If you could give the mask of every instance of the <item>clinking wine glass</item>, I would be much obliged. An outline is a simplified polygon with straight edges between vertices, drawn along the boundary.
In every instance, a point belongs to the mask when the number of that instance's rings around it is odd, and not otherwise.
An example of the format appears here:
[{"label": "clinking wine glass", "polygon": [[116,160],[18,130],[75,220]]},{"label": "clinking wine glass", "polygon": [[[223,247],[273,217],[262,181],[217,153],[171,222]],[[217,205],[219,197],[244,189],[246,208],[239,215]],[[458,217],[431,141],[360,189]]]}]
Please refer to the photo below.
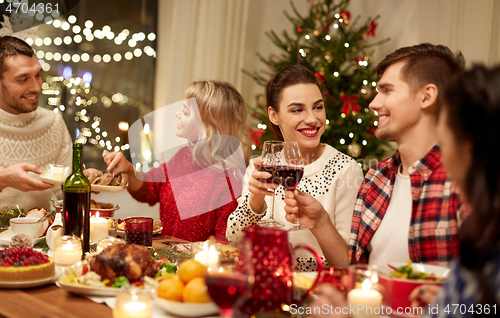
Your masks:
[{"label": "clinking wine glass", "polygon": [[[273,176],[263,180],[264,182],[269,183],[281,184],[281,179],[276,173],[275,168],[279,163],[279,151],[283,149],[284,141],[279,141],[273,140],[271,141],[265,141],[263,145],[261,158],[263,159],[263,164],[259,167],[258,171],[264,171],[269,173]],[[275,194],[273,193],[271,209],[271,213],[269,219],[261,220],[256,225],[277,228],[281,228],[285,226],[283,223],[274,219],[274,212]]]},{"label": "clinking wine glass", "polygon": [[[280,145],[281,149],[277,153],[276,160],[277,164],[274,168],[276,174],[280,179],[280,183],[285,189],[293,191],[301,180],[304,173],[304,163],[297,142],[284,142]],[[294,225],[288,231],[307,229],[311,227],[309,226],[302,225],[296,216]]]},{"label": "clinking wine glass", "polygon": [[254,276],[252,260],[252,252],[251,243],[247,238],[243,238],[239,245],[239,251],[238,256],[234,258],[231,262],[223,262],[219,268],[208,268],[205,280],[208,292],[211,298],[219,307],[219,315],[222,317],[232,317],[237,316],[237,310],[248,298],[254,282]]}]

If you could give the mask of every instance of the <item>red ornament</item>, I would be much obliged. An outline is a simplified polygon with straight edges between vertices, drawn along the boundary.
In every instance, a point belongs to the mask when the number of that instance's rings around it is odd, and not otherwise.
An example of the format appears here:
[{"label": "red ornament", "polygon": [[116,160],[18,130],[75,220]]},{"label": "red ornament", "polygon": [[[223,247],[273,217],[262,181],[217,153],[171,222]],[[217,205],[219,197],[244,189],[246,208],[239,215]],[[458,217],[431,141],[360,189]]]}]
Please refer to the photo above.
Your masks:
[{"label": "red ornament", "polygon": [[326,31],[324,32],[328,31],[328,26],[327,25],[323,25],[322,27],[323,31]]},{"label": "red ornament", "polygon": [[324,90],[322,93],[323,97],[326,99],[331,99],[332,97],[332,96],[328,90]]},{"label": "red ornament", "polygon": [[359,112],[361,108],[360,105],[356,104],[358,97],[357,95],[348,96],[342,93],[339,100],[344,102],[342,106],[341,111],[343,113],[347,116],[351,113],[351,111],[355,113]]},{"label": "red ornament", "polygon": [[252,115],[254,118],[257,118],[258,116],[259,115],[255,112],[253,112]]},{"label": "red ornament", "polygon": [[342,12],[341,15],[342,19],[347,20],[349,20],[351,16],[350,12],[346,10],[347,11]]},{"label": "red ornament", "polygon": [[316,77],[320,83],[321,85],[324,81],[325,77],[324,72],[320,71],[319,71],[316,73],[315,74]]},{"label": "red ornament", "polygon": [[373,20],[370,22],[370,26],[369,29],[366,34],[367,37],[375,37],[375,31],[378,25],[379,24],[375,23],[375,20]]},{"label": "red ornament", "polygon": [[374,121],[371,121],[370,125],[366,127],[367,131],[369,135],[374,135],[376,130],[376,127],[374,127]]},{"label": "red ornament", "polygon": [[356,65],[359,66],[359,62],[364,61],[364,58],[362,57],[357,57],[356,60]]},{"label": "red ornament", "polygon": [[299,27],[296,29],[298,33],[302,33],[302,28]]},{"label": "red ornament", "polygon": [[260,138],[264,135],[264,131],[259,129],[255,130],[251,127],[248,127],[248,129],[250,133],[251,138],[255,146],[258,147],[260,144]]}]

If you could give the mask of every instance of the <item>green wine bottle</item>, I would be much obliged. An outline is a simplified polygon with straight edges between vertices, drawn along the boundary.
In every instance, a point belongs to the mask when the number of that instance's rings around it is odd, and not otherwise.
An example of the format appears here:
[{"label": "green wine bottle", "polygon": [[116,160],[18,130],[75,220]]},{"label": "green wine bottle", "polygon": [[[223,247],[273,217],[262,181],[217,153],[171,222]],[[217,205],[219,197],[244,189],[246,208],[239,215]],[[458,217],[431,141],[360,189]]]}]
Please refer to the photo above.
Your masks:
[{"label": "green wine bottle", "polygon": [[73,145],[73,157],[72,172],[64,182],[63,191],[63,226],[65,235],[74,235],[82,239],[82,243],[83,253],[89,252],[90,248],[90,188],[90,182],[83,173],[83,165],[82,161],[83,151],[83,144],[76,142]]}]

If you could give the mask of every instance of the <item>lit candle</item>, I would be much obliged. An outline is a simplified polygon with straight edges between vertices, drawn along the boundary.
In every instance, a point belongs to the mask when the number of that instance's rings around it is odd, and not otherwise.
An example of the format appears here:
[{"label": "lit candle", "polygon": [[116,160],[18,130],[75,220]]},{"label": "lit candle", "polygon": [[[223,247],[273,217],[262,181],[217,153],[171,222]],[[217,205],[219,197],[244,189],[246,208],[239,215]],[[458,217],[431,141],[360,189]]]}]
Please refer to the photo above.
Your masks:
[{"label": "lit candle", "polygon": [[152,304],[151,295],[146,291],[141,292],[124,290],[117,293],[117,298],[113,312],[113,318],[150,318],[152,315]]},{"label": "lit candle", "polygon": [[371,289],[371,283],[369,279],[365,279],[362,285],[362,289],[354,289],[349,292],[347,296],[348,303],[354,308],[354,313],[353,317],[358,318],[370,318],[379,317],[381,313],[380,308],[382,304],[382,295],[378,291]]},{"label": "lit candle", "polygon": [[66,266],[71,265],[81,260],[82,256],[82,251],[81,242],[79,238],[75,237],[62,236],[55,239],[53,247],[52,255],[56,264],[59,266]]},{"label": "lit candle", "polygon": [[109,228],[108,221],[104,218],[99,217],[99,212],[96,212],[96,217],[91,217],[90,220],[90,241],[94,242],[98,242],[100,238],[106,237],[108,236]]},{"label": "lit candle", "polygon": [[219,254],[213,245],[212,244],[209,248],[207,242],[204,242],[203,246],[203,250],[195,254],[195,258],[194,259],[204,265],[208,268],[218,268],[219,262]]}]

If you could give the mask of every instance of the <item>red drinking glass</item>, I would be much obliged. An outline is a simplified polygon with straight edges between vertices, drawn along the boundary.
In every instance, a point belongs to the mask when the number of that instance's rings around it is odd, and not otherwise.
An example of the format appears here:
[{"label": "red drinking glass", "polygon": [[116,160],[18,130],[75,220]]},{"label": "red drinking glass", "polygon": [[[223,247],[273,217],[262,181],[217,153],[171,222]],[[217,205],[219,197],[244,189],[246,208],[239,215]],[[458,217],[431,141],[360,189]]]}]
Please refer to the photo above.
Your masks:
[{"label": "red drinking glass", "polygon": [[146,246],[152,246],[153,228],[153,219],[149,217],[132,217],[125,219],[125,238],[126,244],[136,244]]},{"label": "red drinking glass", "polygon": [[252,252],[250,243],[245,238],[239,245],[239,255],[235,257],[232,264],[225,263],[225,266],[217,269],[209,268],[205,277],[205,282],[209,294],[211,298],[219,307],[219,314],[223,317],[234,317],[236,313],[237,308],[241,306],[245,300],[248,292],[253,284],[254,278],[252,259],[251,254]]},{"label": "red drinking glass", "polygon": [[347,297],[347,294],[350,289],[350,277],[348,268],[343,268],[327,267],[322,272],[321,282],[330,284],[335,287],[340,291]]}]

